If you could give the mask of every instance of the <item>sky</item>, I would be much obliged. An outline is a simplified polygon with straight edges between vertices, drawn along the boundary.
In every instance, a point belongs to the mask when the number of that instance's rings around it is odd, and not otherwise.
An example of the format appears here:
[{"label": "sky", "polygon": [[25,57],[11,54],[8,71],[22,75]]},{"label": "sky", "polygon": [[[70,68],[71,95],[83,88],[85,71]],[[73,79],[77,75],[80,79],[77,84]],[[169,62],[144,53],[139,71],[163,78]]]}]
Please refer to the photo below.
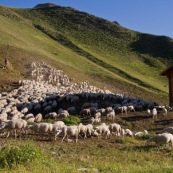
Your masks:
[{"label": "sky", "polygon": [[45,3],[53,3],[62,6],[67,7],[71,7],[80,11],[86,12],[95,16],[103,18],[110,21],[116,21],[122,26],[129,29],[141,32],[146,33],[157,35],[162,35],[167,36],[173,38],[173,0],[0,0],[0,5],[17,8],[31,8],[38,4]]}]

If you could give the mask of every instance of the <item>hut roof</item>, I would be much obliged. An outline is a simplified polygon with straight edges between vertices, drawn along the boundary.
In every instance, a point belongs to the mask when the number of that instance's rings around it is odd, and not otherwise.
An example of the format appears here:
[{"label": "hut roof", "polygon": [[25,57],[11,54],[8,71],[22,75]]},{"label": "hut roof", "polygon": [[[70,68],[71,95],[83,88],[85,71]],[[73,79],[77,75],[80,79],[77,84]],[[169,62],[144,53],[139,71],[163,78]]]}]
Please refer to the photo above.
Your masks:
[{"label": "hut roof", "polygon": [[173,72],[173,63],[172,65],[165,69],[160,75],[164,76],[168,76],[166,75],[170,74],[170,72]]}]

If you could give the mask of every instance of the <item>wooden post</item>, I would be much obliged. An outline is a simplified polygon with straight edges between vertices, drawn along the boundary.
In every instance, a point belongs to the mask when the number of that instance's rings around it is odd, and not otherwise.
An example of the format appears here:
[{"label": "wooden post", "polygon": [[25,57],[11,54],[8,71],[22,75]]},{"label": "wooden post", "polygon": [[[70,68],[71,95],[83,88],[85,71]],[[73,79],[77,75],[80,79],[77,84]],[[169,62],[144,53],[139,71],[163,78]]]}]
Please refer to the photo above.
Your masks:
[{"label": "wooden post", "polygon": [[169,106],[173,107],[173,65],[171,65],[171,66],[164,70],[160,75],[165,76],[168,78],[169,82]]},{"label": "wooden post", "polygon": [[169,80],[169,104],[172,108],[173,104],[173,74],[169,73],[169,75],[167,76]]}]

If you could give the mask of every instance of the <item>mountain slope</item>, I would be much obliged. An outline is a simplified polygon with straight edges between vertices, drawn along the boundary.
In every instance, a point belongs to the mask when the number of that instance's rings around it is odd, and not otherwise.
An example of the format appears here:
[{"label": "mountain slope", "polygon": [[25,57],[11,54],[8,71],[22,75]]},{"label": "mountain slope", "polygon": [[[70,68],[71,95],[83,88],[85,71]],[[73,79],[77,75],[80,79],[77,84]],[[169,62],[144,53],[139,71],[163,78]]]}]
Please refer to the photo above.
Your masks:
[{"label": "mountain slope", "polygon": [[[173,54],[173,40],[167,37],[150,35],[132,31],[125,28],[115,23],[69,8],[57,6],[47,8],[29,9],[14,9],[1,6],[0,9],[0,22],[3,24],[0,26],[1,50],[4,52],[11,52],[7,50],[15,50],[19,55],[21,51],[25,57],[23,57],[24,64],[27,64],[32,61],[40,59],[49,63],[56,67],[64,70],[69,75],[79,81],[86,79],[92,83],[102,88],[105,87],[114,91],[118,91],[136,96],[142,96],[150,99],[155,95],[167,96],[168,90],[167,80],[164,78],[159,76],[160,72],[166,68],[169,64],[173,62],[172,58]],[[15,79],[26,76],[27,68],[22,65],[19,71],[8,72],[16,75]],[[10,53],[11,61],[13,61],[14,66],[18,66],[20,56]],[[9,73],[0,71],[0,75],[4,75],[8,81],[9,79]],[[1,64],[3,64],[3,56],[0,57]]]}]

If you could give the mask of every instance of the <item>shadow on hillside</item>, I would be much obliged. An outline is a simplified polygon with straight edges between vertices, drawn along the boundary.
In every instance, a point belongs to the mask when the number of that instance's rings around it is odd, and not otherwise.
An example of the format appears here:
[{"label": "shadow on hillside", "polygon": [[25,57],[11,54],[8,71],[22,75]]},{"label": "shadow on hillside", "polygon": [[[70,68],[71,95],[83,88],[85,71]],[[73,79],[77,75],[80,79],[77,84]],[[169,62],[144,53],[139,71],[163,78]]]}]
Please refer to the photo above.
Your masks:
[{"label": "shadow on hillside", "polygon": [[123,121],[124,120],[132,122],[132,121],[136,121],[148,119],[152,118],[152,116],[143,116],[139,115],[141,116],[138,115],[137,116],[133,116],[129,117],[130,116],[122,117]]},{"label": "shadow on hillside", "polygon": [[[137,41],[132,43],[131,46],[133,50],[139,52],[141,54],[148,54],[153,57],[160,57],[162,58],[171,60],[171,58],[173,54],[173,47],[171,43],[171,39],[169,37],[163,36],[156,36],[148,34],[141,34],[140,33],[139,38]],[[147,64],[152,65],[149,60],[144,57],[143,57]]]}]

